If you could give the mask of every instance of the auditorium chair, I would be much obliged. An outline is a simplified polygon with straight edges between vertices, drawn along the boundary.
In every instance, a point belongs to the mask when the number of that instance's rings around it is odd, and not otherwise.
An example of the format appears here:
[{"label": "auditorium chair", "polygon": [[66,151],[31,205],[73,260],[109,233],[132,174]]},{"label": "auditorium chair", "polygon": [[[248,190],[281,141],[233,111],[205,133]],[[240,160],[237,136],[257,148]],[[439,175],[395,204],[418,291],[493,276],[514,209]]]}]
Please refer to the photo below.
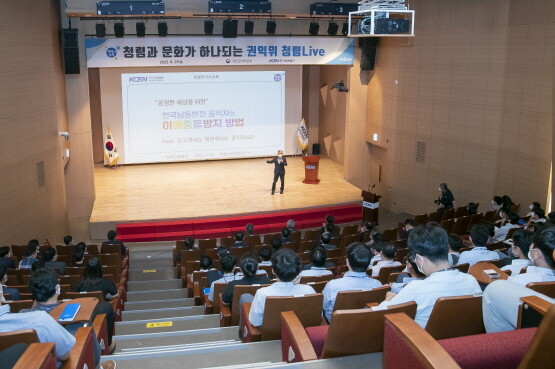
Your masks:
[{"label": "auditorium chair", "polygon": [[111,354],[110,351],[108,336],[107,321],[106,314],[98,314],[93,321],[92,326],[95,333],[96,338],[102,350],[101,355],[107,355]]},{"label": "auditorium chair", "polygon": [[306,326],[302,324],[294,311],[281,312],[281,332],[282,360],[290,363],[352,355],[354,355],[383,351],[384,319],[385,314],[404,313],[414,318],[417,307],[415,301],[402,304],[395,305],[384,308],[372,309],[341,310],[333,313],[333,318],[329,325]]},{"label": "auditorium chair", "polygon": [[303,325],[310,326],[316,326],[322,324],[322,313],[323,295],[318,293],[314,294],[291,297],[283,297],[271,296],[266,298],[263,317],[263,323],[260,327],[256,327],[250,324],[249,315],[252,303],[244,303],[240,306],[241,324],[239,328],[243,333],[242,341],[245,343],[263,341],[276,340],[281,338],[280,322],[281,316],[281,312],[290,311],[294,311]]},{"label": "auditorium chair", "polygon": [[335,275],[331,274],[327,274],[329,275],[315,276],[302,276],[299,281],[299,284],[306,284],[310,282],[327,282],[333,279]]},{"label": "auditorium chair", "polygon": [[[72,321],[68,321],[60,322],[61,325],[65,325],[72,324],[79,322],[86,323],[91,323],[92,317],[97,305],[101,300],[96,297],[80,297],[67,301],[63,302],[52,309],[49,314],[52,317],[57,321],[67,305],[77,303],[81,305],[75,317]],[[101,292],[97,292],[101,294]]]},{"label": "auditorium chair", "polygon": [[12,255],[18,258],[19,259],[25,257],[25,253],[28,247],[27,245],[11,245],[11,247]]},{"label": "auditorium chair", "polygon": [[455,209],[454,218],[460,218],[465,216],[468,215],[468,211],[466,206],[460,206]]},{"label": "auditorium chair", "polygon": [[57,369],[57,360],[55,354],[55,343],[31,343],[13,367],[12,369]]},{"label": "auditorium chair", "polygon": [[352,235],[357,233],[358,231],[358,225],[354,224],[355,225],[347,225],[342,228],[341,233],[342,236]]},{"label": "auditorium chair", "polygon": [[383,237],[385,242],[391,242],[397,239],[397,232],[398,232],[397,228],[392,228],[383,231]]},{"label": "auditorium chair", "polygon": [[354,291],[341,291],[337,293],[333,311],[365,308],[368,303],[380,303],[384,301],[387,293],[391,290],[389,286],[382,286],[380,287],[368,290]]},{"label": "auditorium chair", "polygon": [[111,302],[113,309],[114,309],[116,321],[121,321],[122,319],[122,312],[124,309],[124,307],[126,299],[126,291],[122,285],[118,289],[118,294]]},{"label": "auditorium chair", "polygon": [[464,216],[456,219],[451,232],[452,233],[460,236],[466,234],[470,217],[468,216]]},{"label": "auditorium chair", "polygon": [[274,275],[273,270],[271,265],[258,265],[258,270],[262,270],[265,271],[269,279],[274,279]]},{"label": "auditorium chair", "polygon": [[555,298],[555,282],[531,282],[525,286],[537,292],[545,295],[552,298]]},{"label": "auditorium chair", "polygon": [[442,228],[448,233],[453,233],[454,223],[455,225],[455,220],[453,219],[449,219],[447,220],[442,220],[440,224],[441,228]]},{"label": "auditorium chair", "polygon": [[441,297],[436,300],[425,329],[435,339],[440,339],[480,334],[485,332],[482,313],[482,296],[467,295],[463,296]]},{"label": "auditorium chair", "polygon": [[269,285],[240,285],[234,286],[233,295],[231,306],[227,305],[223,303],[221,294],[217,297],[220,305],[220,327],[237,326],[239,323],[240,310],[239,303],[240,296],[246,293],[252,294],[254,296],[259,288],[270,286]]},{"label": "auditorium chair", "polygon": [[281,233],[271,233],[263,235],[262,242],[264,244],[271,244],[271,240],[275,237],[277,237],[281,239]]},{"label": "auditorium chair", "polygon": [[427,223],[430,222],[435,222],[439,223],[441,219],[441,213],[437,211],[431,213],[429,213],[427,221]]},{"label": "auditorium chair", "polygon": [[484,223],[484,217],[482,213],[478,213],[470,216],[467,226],[467,230],[469,231],[472,227],[473,225],[478,224]]},{"label": "auditorium chair", "polygon": [[65,270],[65,274],[68,275],[76,275],[81,277],[83,274],[85,267],[66,267]]},{"label": "auditorium chair", "polygon": [[65,300],[70,300],[80,298],[84,298],[86,297],[99,299],[97,300],[101,301],[105,301],[103,292],[102,291],[78,292],[73,292],[69,291],[62,295],[62,299]]},{"label": "auditorium chair", "polygon": [[230,253],[235,256],[238,261],[245,253],[252,251],[250,246],[243,246],[241,247],[231,247],[229,250]]},{"label": "auditorium chair", "polygon": [[223,246],[232,246],[235,242],[235,238],[233,237],[225,237],[220,239],[220,245]]},{"label": "auditorium chair", "polygon": [[120,276],[121,278],[122,268],[118,265],[102,265],[102,269],[103,275],[107,275],[109,274],[113,275],[116,280],[119,280]]},{"label": "auditorium chair", "polygon": [[102,266],[109,265],[117,265],[121,270],[124,266],[121,254],[119,253],[110,253],[108,254],[99,254],[98,257],[100,259]]},{"label": "auditorium chair", "polygon": [[90,255],[97,256],[98,256],[99,252],[99,248],[97,244],[88,244],[86,247],[86,253]]},{"label": "auditorium chair", "polygon": [[298,248],[298,252],[301,253],[307,253],[311,251],[315,246],[319,244],[317,240],[302,240]]},{"label": "auditorium chair", "polygon": [[[379,280],[382,284],[386,284],[389,280],[389,276],[391,273],[400,272],[406,267],[405,265],[401,264],[402,265],[383,267],[381,267],[377,276],[372,276],[372,278]],[[367,273],[370,277],[371,275],[371,270],[368,270]]]},{"label": "auditorium chair", "polygon": [[214,286],[214,290],[213,297],[214,301],[209,301],[209,294],[204,294],[204,300],[205,314],[220,314],[220,305],[221,304],[217,303],[218,296],[224,292],[227,287],[227,283],[216,283],[212,286]]},{"label": "auditorium chair", "polygon": [[59,283],[62,284],[70,285],[72,289],[76,287],[81,281],[82,279],[82,275],[62,275],[64,276],[59,276]]},{"label": "auditorium chair", "polygon": [[341,241],[339,245],[339,248],[342,250],[346,250],[349,245],[351,244],[359,241],[359,234],[346,234],[342,236]]},{"label": "auditorium chair", "polygon": [[420,215],[416,215],[414,219],[416,224],[419,225],[425,225],[428,221],[428,214],[418,214]]},{"label": "auditorium chair", "polygon": [[302,236],[300,231],[294,231],[296,232],[292,232],[289,236],[290,239],[296,242],[298,242],[299,245],[301,241],[301,236]]},{"label": "auditorium chair", "polygon": [[198,242],[198,246],[200,250],[213,249],[217,248],[217,241],[214,237],[214,239],[200,239]]},{"label": "auditorium chair", "polygon": [[449,220],[454,218],[455,214],[455,209],[447,209],[443,211],[441,216],[440,221]]},{"label": "auditorium chair", "polygon": [[465,264],[460,264],[452,266],[451,267],[451,268],[456,269],[464,273],[468,273],[469,267],[470,266],[469,263],[463,263]]},{"label": "auditorium chair", "polygon": [[35,301],[31,299],[28,299],[24,300],[12,301],[8,303],[1,303],[1,305],[6,305],[6,304],[10,306],[10,312],[13,313],[17,313],[24,309],[29,309],[33,306],[34,302]]},{"label": "auditorium chair", "polygon": [[321,281],[319,282],[307,282],[306,284],[311,286],[315,291],[317,293],[322,293],[327,283],[327,281]]},{"label": "auditorium chair", "polygon": [[395,258],[399,259],[400,260],[404,260],[406,256],[407,258],[408,252],[408,248],[398,248],[395,253]]},{"label": "auditorium chair", "polygon": [[261,239],[259,235],[245,235],[243,240],[246,244],[253,245],[259,244],[261,243]]},{"label": "auditorium chair", "polygon": [[311,240],[319,241],[320,237],[321,237],[321,233],[320,229],[314,229],[312,230],[306,230],[304,233],[304,235],[303,240],[306,241],[313,241]]},{"label": "auditorium chair", "polygon": [[402,313],[385,316],[384,350],[383,355],[383,368],[388,369],[407,369],[424,368],[428,369],[491,368],[512,368],[525,369],[548,368],[553,367],[553,355],[552,351],[555,344],[555,306],[551,305],[538,328],[526,328],[503,332],[489,333],[446,339],[436,340],[409,317]]},{"label": "auditorium chair", "polygon": [[193,283],[193,291],[194,305],[196,306],[202,306],[205,300],[205,294],[204,292],[205,288],[209,288],[210,286],[208,285],[207,276],[203,275],[194,282]]},{"label": "auditorium chair", "polygon": [[14,275],[17,277],[18,281],[17,285],[28,285],[28,281],[27,280],[27,284],[24,279],[24,275],[30,277],[32,271],[29,267],[29,269],[8,269],[8,275]]},{"label": "auditorium chair", "polygon": [[6,282],[6,286],[14,286],[19,284],[19,279],[14,275],[8,275],[7,278]]},{"label": "auditorium chair", "polygon": [[185,262],[190,261],[198,261],[202,255],[202,254],[201,250],[195,249],[191,250],[181,250],[180,252],[181,264],[185,264]]},{"label": "auditorium chair", "polygon": [[75,248],[74,246],[58,245],[56,247],[56,252],[58,256],[68,256],[71,258],[72,258],[75,252]]}]

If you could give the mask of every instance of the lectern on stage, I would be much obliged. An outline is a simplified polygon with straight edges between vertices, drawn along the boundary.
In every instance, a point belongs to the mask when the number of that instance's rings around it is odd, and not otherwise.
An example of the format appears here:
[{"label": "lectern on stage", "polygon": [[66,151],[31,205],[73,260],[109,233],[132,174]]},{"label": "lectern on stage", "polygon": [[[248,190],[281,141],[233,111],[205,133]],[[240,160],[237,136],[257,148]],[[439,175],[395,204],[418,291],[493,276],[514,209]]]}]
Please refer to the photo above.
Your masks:
[{"label": "lectern on stage", "polygon": [[318,172],[320,156],[311,155],[313,156],[303,156],[302,159],[305,163],[305,178],[302,183],[313,184],[317,184],[321,181],[318,178]]},{"label": "lectern on stage", "polygon": [[379,200],[381,196],[371,192],[367,191],[362,191],[363,203],[363,221],[370,221],[377,225],[378,225],[379,205]]}]

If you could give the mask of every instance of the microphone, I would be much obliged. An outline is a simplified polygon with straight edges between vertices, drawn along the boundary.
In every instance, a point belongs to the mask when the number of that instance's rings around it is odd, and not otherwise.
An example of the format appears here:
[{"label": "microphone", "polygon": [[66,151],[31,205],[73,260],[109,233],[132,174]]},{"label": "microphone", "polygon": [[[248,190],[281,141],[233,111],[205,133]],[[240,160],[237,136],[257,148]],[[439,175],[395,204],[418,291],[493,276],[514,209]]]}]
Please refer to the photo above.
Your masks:
[{"label": "microphone", "polygon": [[375,188],[376,184],[374,184],[370,186],[369,184],[368,188],[368,192],[370,192]]}]

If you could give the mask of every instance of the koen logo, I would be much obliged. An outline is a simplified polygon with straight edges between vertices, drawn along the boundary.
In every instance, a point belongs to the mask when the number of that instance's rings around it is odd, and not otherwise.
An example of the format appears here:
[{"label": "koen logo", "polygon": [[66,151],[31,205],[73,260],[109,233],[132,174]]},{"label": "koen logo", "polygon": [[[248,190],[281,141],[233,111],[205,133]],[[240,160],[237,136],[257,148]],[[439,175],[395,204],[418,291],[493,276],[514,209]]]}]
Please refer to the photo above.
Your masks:
[{"label": "koen logo", "polygon": [[129,82],[147,82],[148,80],[148,78],[146,77],[129,77]]}]

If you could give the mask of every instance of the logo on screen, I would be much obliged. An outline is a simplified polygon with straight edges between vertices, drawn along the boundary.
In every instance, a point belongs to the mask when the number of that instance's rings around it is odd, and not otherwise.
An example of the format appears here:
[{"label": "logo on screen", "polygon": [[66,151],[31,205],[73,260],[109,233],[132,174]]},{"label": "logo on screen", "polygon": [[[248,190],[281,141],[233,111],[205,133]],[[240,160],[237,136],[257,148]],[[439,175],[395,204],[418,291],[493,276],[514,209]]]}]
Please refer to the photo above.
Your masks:
[{"label": "logo on screen", "polygon": [[129,77],[129,82],[147,82],[148,80],[148,78],[146,77]]},{"label": "logo on screen", "polygon": [[117,50],[115,48],[111,47],[106,50],[106,54],[109,58],[113,58],[116,57],[117,53]]},{"label": "logo on screen", "polygon": [[280,74],[276,74],[274,75],[274,79],[276,82],[280,82],[282,79],[282,75]]}]

